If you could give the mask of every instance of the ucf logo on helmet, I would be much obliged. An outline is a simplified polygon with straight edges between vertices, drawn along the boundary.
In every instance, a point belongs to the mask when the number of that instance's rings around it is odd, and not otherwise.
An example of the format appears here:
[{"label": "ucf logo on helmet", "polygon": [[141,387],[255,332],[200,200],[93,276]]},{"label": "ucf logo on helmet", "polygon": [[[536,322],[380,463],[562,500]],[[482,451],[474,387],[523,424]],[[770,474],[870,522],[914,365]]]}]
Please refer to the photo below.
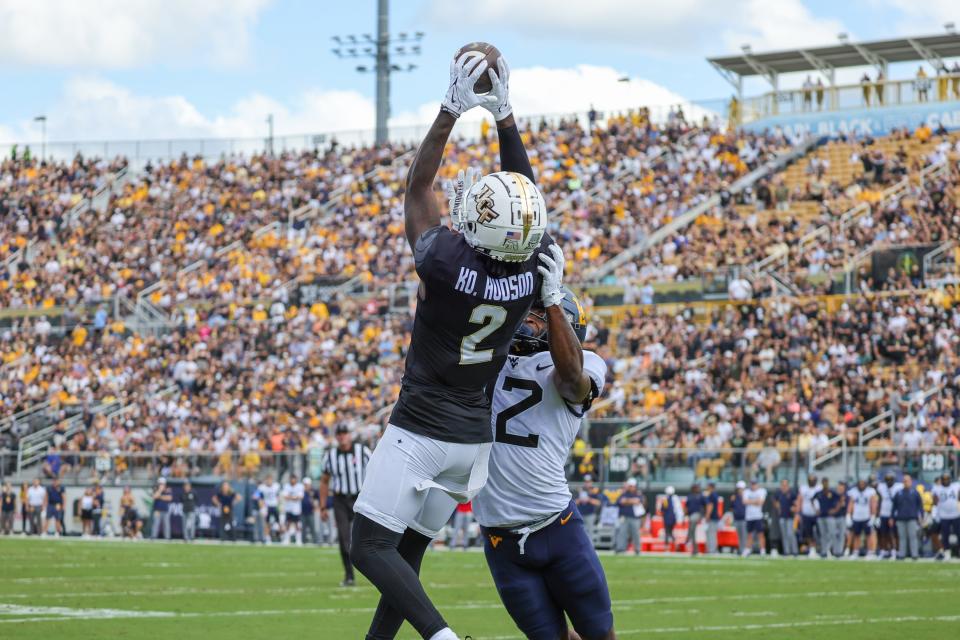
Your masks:
[{"label": "ucf logo on helmet", "polygon": [[474,196],[476,204],[476,209],[479,214],[477,221],[481,224],[485,224],[499,217],[499,214],[493,209],[493,197],[494,193],[489,185],[484,185],[483,189]]}]

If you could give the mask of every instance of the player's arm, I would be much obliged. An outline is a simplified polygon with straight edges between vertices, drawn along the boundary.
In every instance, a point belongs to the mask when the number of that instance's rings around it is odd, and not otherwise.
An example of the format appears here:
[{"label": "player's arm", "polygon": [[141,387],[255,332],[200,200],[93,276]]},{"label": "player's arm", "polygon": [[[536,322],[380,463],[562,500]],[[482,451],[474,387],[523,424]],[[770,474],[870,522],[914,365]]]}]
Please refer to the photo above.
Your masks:
[{"label": "player's arm", "polygon": [[548,343],[554,367],[551,377],[560,395],[570,404],[582,404],[588,401],[593,388],[590,378],[584,370],[582,348],[579,341],[563,311],[561,303],[564,297],[562,282],[564,263],[563,251],[555,244],[549,247],[549,256],[546,252],[539,255],[542,263],[538,268],[542,276],[541,298],[546,314],[548,326]]},{"label": "player's arm", "polygon": [[405,232],[409,243],[412,248],[416,246],[417,239],[427,230],[440,225],[441,217],[439,205],[433,192],[433,184],[439,168],[444,148],[457,118],[445,111],[441,110],[420,146],[407,175],[404,202]]},{"label": "player's arm", "polygon": [[418,238],[427,230],[441,224],[440,208],[433,191],[433,186],[442,158],[444,149],[457,118],[467,110],[482,103],[482,98],[476,95],[473,88],[479,76],[487,70],[487,64],[481,53],[473,51],[464,54],[452,63],[450,69],[450,84],[439,113],[419,148],[407,175],[404,203],[405,231],[410,247],[415,249]]},{"label": "player's arm", "polygon": [[509,96],[509,79],[510,69],[505,59],[502,55],[498,60],[498,67],[496,71],[491,69],[487,71],[491,82],[491,88],[486,101],[480,104],[492,114],[496,122],[500,150],[501,170],[520,173],[534,182],[534,175],[512,111]]},{"label": "player's arm", "polygon": [[875,517],[878,516],[878,502],[879,504],[878,498],[875,493],[870,499],[870,509],[871,517]]},{"label": "player's arm", "polygon": [[324,472],[321,477],[319,485],[319,508],[322,515],[327,511],[326,507],[329,493],[329,489],[330,473]]},{"label": "player's arm", "polygon": [[546,309],[549,348],[554,365],[552,376],[553,382],[561,396],[571,404],[581,404],[587,400],[592,388],[590,378],[584,370],[582,347],[560,305],[554,305]]}]

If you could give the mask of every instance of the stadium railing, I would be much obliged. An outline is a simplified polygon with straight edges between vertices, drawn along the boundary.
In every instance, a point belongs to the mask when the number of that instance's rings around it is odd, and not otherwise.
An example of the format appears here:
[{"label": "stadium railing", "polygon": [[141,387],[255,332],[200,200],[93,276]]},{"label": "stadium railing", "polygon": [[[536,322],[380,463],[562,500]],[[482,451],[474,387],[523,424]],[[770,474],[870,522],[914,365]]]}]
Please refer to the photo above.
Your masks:
[{"label": "stadium railing", "polygon": [[814,87],[772,91],[761,95],[744,99],[741,122],[748,122],[775,115],[807,114],[819,111],[832,111],[848,109],[881,108],[903,105],[952,101],[960,98],[960,74],[944,74],[920,79],[870,81],[818,88]]},{"label": "stadium railing", "polygon": [[[319,149],[335,142],[342,148],[349,148],[373,145],[375,138],[375,128],[367,128],[258,137],[184,138],[121,140],[54,141],[45,143],[46,158],[71,159],[79,153],[86,157],[127,157],[133,166],[142,166],[151,161],[173,160],[182,156],[212,158],[240,155],[251,155],[268,151],[276,153]],[[688,121],[699,121],[704,117],[726,121],[728,110],[727,100],[722,98],[687,101],[668,105],[640,105],[628,108],[618,108],[597,112],[597,122],[601,124],[610,116],[627,114],[643,107],[649,110],[651,121],[659,124],[667,121],[677,106],[682,107]],[[543,121],[550,123],[563,119],[577,118],[585,127],[589,122],[588,111],[572,111],[567,113],[537,114],[519,117],[519,124],[537,129]],[[390,127],[390,141],[396,143],[420,143],[431,123],[418,124]],[[34,151],[41,148],[41,142],[36,140],[16,143],[0,143],[0,157],[10,157],[15,147],[21,153],[28,148]],[[457,129],[457,135],[469,139],[479,139],[481,130],[481,120],[463,122]]]},{"label": "stadium railing", "polygon": [[[567,479],[577,485],[589,474],[597,482],[604,485],[618,484],[634,477],[645,490],[655,490],[670,485],[683,488],[695,482],[713,481],[729,490],[736,481],[755,478],[768,487],[784,479],[794,484],[802,482],[810,472],[837,481],[854,481],[882,475],[888,471],[912,474],[921,481],[930,482],[945,472],[960,477],[960,449],[944,446],[909,449],[879,439],[867,446],[842,446],[842,453],[829,465],[813,468],[819,451],[781,444],[776,447],[781,462],[771,465],[771,474],[757,461],[763,449],[754,445],[744,448],[671,448],[575,449],[567,460]],[[318,478],[322,472],[323,447],[312,447],[300,450],[240,452],[236,451],[143,451],[57,452],[64,466],[60,477],[68,483],[83,484],[98,478],[107,484],[149,485],[160,475],[171,478],[243,480],[261,478],[267,475],[282,476],[288,473]],[[18,482],[36,477],[38,468],[29,474],[15,477]],[[13,474],[11,466],[7,464],[8,473]]]}]

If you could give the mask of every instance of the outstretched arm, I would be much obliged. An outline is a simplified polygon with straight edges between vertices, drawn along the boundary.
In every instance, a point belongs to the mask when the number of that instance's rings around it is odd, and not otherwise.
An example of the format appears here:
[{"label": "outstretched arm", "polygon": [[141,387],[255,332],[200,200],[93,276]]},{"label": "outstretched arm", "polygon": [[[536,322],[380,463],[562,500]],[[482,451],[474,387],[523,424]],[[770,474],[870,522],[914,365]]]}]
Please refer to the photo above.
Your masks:
[{"label": "outstretched arm", "polygon": [[404,200],[405,232],[411,248],[415,248],[418,239],[426,230],[440,225],[440,207],[433,193],[433,184],[439,168],[445,146],[457,118],[467,110],[483,103],[484,99],[477,95],[474,90],[475,83],[488,67],[481,53],[472,51],[464,54],[452,63],[450,69],[450,83],[439,113],[420,147],[407,175],[406,194]]},{"label": "outstretched arm", "polygon": [[544,253],[540,254],[540,260],[543,264],[537,267],[542,276],[541,299],[546,312],[548,327],[548,343],[554,366],[552,377],[557,390],[564,399],[573,404],[586,402],[591,391],[591,382],[583,367],[583,354],[581,344],[563,310],[562,303],[564,296],[562,281],[564,262],[563,253],[559,246],[552,244],[548,250],[550,254]]},{"label": "outstretched arm", "polygon": [[501,166],[502,171],[509,171],[523,174],[533,182],[534,178],[533,171],[529,159],[514,118],[512,114],[505,119],[497,123],[497,129],[500,146]]},{"label": "outstretched arm", "polygon": [[489,110],[496,120],[498,136],[500,146],[501,170],[521,173],[534,182],[533,172],[515,120],[509,98],[509,67],[505,59],[501,56],[498,61],[498,67],[496,73],[492,69],[487,72],[491,81],[492,88],[489,96],[490,100],[481,105]]},{"label": "outstretched arm", "polygon": [[583,355],[580,343],[560,305],[554,305],[546,309],[549,347],[554,366],[553,380],[561,396],[570,403],[577,404],[584,402],[591,390],[590,378],[583,369]]},{"label": "outstretched arm", "polygon": [[439,168],[445,146],[456,120],[455,116],[441,110],[420,146],[408,172],[404,205],[405,231],[410,247],[415,247],[417,240],[426,230],[439,225],[441,220],[440,208],[433,191],[433,184]]}]

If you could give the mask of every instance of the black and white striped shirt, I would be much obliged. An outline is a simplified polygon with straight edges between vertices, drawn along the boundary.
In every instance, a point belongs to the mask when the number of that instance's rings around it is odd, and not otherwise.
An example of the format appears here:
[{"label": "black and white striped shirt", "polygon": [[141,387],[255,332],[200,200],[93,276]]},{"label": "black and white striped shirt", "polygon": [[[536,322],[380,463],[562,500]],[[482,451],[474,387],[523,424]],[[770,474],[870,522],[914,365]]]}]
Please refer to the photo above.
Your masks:
[{"label": "black and white striped shirt", "polygon": [[329,449],[325,456],[324,473],[330,475],[331,481],[331,490],[334,495],[356,496],[360,491],[371,452],[369,448],[360,443],[355,443],[349,451],[343,451],[336,447]]}]

